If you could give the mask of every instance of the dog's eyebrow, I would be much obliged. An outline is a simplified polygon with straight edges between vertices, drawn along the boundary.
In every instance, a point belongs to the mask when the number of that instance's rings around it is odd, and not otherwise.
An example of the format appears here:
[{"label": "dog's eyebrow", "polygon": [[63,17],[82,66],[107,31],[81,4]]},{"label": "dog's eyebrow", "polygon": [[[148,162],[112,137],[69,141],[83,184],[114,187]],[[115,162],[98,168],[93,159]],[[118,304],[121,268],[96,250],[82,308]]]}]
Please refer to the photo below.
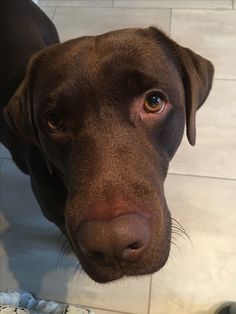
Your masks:
[{"label": "dog's eyebrow", "polygon": [[156,73],[149,73],[136,69],[126,69],[122,71],[118,77],[119,83],[123,86],[124,90],[131,94],[129,95],[132,96],[136,96],[141,94],[148,90],[155,88],[161,89],[164,88],[163,84]]}]

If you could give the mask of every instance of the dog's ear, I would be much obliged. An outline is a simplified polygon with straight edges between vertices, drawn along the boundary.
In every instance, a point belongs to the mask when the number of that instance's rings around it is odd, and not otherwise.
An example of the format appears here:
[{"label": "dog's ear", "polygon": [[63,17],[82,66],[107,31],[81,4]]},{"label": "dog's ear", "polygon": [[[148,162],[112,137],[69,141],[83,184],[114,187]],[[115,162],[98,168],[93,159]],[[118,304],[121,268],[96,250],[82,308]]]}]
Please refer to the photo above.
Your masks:
[{"label": "dog's ear", "polygon": [[38,146],[38,142],[36,130],[34,123],[33,115],[29,90],[28,87],[28,73],[19,86],[7,105],[4,110],[4,117],[10,127],[14,133],[28,143],[32,145]]},{"label": "dog's ear", "polygon": [[214,72],[214,68],[211,62],[190,50],[191,49],[186,48],[176,45],[177,53],[181,64],[181,68],[182,76],[185,92],[186,119],[187,135],[190,144],[195,146],[196,136],[196,112],[202,105],[206,99],[210,91],[211,90]]},{"label": "dog's ear", "polygon": [[154,27],[150,27],[149,30],[152,34],[154,33],[155,37],[167,53],[167,54],[179,70],[183,82],[185,93],[186,121],[187,133],[188,140],[191,145],[195,145],[196,137],[196,127],[195,123],[196,117],[196,111],[199,109],[206,99],[211,89],[213,78],[214,72],[214,68],[211,62],[190,50],[190,49],[183,47],[179,45],[165,34],[161,31]]},{"label": "dog's ear", "polygon": [[5,108],[3,112],[6,121],[12,130],[15,134],[26,142],[32,145],[36,146],[42,151],[49,173],[52,174],[52,167],[50,162],[44,153],[42,147],[40,143],[40,139],[38,135],[37,128],[35,122],[33,108],[33,102],[31,93],[32,77],[33,70],[37,56],[30,60],[30,62],[25,76],[21,83]]}]

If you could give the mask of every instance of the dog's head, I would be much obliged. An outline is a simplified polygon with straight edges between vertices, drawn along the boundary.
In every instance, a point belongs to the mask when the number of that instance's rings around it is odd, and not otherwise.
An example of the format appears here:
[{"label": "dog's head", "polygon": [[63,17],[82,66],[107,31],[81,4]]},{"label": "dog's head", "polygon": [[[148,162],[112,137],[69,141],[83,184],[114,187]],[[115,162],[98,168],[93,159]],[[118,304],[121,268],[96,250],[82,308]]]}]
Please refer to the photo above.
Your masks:
[{"label": "dog's head", "polygon": [[178,45],[154,27],[149,29],[125,29],[94,37],[85,37],[47,48],[33,57],[24,80],[5,110],[5,117],[15,132],[26,141],[39,147],[46,161],[50,171],[56,171],[67,188],[67,196],[65,212],[65,229],[74,251],[86,272],[96,281],[105,282],[119,278],[125,275],[138,275],[151,273],[160,269],[168,259],[171,236],[171,220],[164,194],[164,184],[169,162],[179,146],[186,121],[188,141],[194,146],[195,140],[195,117],[197,109],[202,105],[212,87],[213,67],[210,62],[189,50]]}]

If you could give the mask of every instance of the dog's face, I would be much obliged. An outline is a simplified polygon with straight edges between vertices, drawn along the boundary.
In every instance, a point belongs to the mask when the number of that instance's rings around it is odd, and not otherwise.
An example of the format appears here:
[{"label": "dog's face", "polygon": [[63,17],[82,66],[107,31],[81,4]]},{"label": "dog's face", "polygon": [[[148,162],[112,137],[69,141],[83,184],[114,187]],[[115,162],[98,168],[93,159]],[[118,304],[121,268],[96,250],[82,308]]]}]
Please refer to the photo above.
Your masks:
[{"label": "dog's face", "polygon": [[179,46],[153,27],[148,29],[128,29],[112,32],[96,37],[85,37],[50,47],[39,53],[32,60],[25,79],[5,110],[5,117],[16,133],[30,143],[40,148],[49,167],[58,174],[67,188],[67,197],[65,211],[65,231],[76,254],[86,272],[97,282],[106,282],[128,275],[138,275],[151,273],[160,269],[168,259],[171,237],[171,220],[164,194],[164,184],[169,162],[179,145],[183,135],[185,120],[187,125],[187,134],[191,144],[195,143],[195,114],[206,98],[211,87],[213,68],[208,61],[188,50]]}]

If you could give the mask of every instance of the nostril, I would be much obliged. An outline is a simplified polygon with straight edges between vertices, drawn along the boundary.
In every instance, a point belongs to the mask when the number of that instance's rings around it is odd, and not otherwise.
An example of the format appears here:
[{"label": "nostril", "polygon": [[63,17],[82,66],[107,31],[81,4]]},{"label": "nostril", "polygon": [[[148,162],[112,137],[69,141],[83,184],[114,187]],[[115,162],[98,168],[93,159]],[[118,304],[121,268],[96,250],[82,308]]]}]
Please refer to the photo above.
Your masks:
[{"label": "nostril", "polygon": [[123,261],[135,262],[140,256],[145,249],[146,246],[145,243],[144,243],[140,241],[137,241],[133,242],[127,246],[122,250],[121,249],[117,257],[117,258]]},{"label": "nostril", "polygon": [[127,246],[127,249],[133,250],[137,250],[142,247],[142,243],[140,242],[135,242],[131,243],[131,244]]}]

